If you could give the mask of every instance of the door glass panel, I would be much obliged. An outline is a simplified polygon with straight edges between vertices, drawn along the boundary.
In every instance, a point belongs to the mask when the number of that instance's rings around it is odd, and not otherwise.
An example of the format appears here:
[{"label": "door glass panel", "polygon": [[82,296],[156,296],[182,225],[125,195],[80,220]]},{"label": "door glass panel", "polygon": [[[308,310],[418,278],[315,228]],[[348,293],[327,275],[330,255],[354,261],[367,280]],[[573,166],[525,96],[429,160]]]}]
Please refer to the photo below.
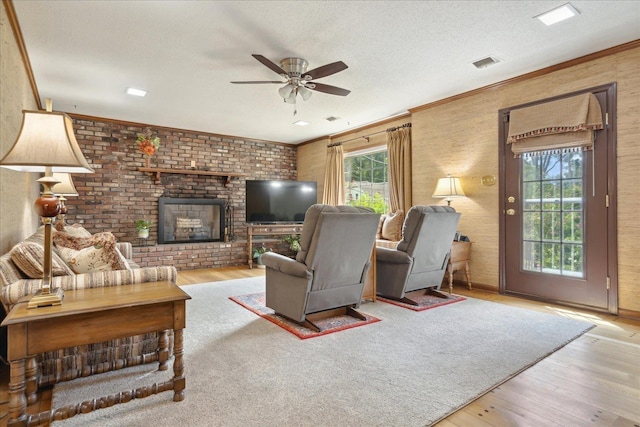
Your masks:
[{"label": "door glass panel", "polygon": [[522,158],[522,225],[523,239],[522,270],[577,277],[584,277],[584,222],[583,199],[584,173],[582,152],[566,152]]},{"label": "door glass panel", "polygon": [[532,241],[525,241],[523,249],[523,269],[529,271],[541,271],[541,247],[540,243]]}]

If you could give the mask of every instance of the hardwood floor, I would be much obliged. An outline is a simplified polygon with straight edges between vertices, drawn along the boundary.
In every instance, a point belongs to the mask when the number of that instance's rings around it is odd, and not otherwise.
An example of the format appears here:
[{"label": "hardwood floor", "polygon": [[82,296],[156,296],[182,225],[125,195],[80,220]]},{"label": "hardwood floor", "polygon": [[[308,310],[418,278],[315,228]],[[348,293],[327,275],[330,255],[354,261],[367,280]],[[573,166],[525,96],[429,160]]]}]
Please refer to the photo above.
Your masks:
[{"label": "hardwood floor", "polygon": [[[587,333],[538,363],[438,423],[437,427],[500,426],[588,426],[640,427],[640,321],[619,318],[606,314],[584,311],[551,304],[505,296],[481,290],[466,290],[466,284],[455,284],[454,293],[518,307],[587,320],[598,325]],[[182,286],[199,283],[234,279],[264,275],[264,270],[239,267],[185,271],[179,273],[178,284]],[[9,368],[3,365],[0,369],[0,427],[7,425]],[[50,409],[51,391],[47,389],[39,393],[39,401],[27,409],[30,414]]]}]

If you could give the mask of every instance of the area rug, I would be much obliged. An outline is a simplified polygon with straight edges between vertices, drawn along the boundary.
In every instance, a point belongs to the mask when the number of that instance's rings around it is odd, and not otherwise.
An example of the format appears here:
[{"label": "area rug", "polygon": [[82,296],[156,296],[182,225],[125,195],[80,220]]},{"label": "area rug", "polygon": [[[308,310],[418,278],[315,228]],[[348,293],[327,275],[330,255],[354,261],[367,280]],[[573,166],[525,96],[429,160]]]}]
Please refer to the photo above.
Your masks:
[{"label": "area rug", "polygon": [[[186,328],[184,333],[185,401],[173,403],[171,391],[52,423],[53,427],[166,426],[299,426],[428,426],[447,416],[578,337],[593,326],[587,322],[472,298],[417,314],[386,303],[363,303],[360,309],[383,321],[314,339],[301,340],[230,300],[229,296],[264,292],[264,277],[182,286],[193,298],[187,302]],[[154,363],[58,384],[53,389],[53,407],[61,407],[168,379],[173,370],[158,372]]]},{"label": "area rug", "polygon": [[419,304],[417,305],[413,305],[399,301],[385,298],[377,295],[377,299],[386,303],[392,304],[415,311],[422,311],[465,300],[466,298],[462,296],[451,294],[447,294],[446,298],[439,297],[421,292],[419,295],[412,295],[411,299]]},{"label": "area rug", "polygon": [[367,320],[363,320],[347,315],[335,315],[317,318],[312,321],[320,330],[319,332],[313,330],[277,314],[271,309],[265,306],[265,292],[248,294],[228,298],[263,318],[292,333],[302,339],[317,337],[344,330],[377,322],[381,320],[360,311],[359,311]]}]

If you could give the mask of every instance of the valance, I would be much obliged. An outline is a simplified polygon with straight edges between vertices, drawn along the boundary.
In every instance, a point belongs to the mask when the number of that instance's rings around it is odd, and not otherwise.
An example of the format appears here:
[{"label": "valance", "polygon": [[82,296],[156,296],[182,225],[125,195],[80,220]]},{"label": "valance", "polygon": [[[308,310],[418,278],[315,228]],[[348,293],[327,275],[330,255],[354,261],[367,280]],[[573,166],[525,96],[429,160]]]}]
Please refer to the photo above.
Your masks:
[{"label": "valance", "polygon": [[540,104],[530,107],[510,111],[509,129],[507,143],[512,145],[512,151],[517,155],[525,153],[540,151],[575,149],[588,149],[592,147],[594,138],[593,130],[603,129],[602,112],[597,98],[591,93],[580,95]]}]

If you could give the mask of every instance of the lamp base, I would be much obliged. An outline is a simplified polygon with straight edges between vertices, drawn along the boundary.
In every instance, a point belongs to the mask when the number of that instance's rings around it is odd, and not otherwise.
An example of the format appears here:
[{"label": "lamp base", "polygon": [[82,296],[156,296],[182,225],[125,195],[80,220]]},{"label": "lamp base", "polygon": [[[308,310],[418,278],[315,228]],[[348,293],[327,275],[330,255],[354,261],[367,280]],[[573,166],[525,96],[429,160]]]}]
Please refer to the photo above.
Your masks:
[{"label": "lamp base", "polygon": [[64,290],[60,287],[46,292],[42,290],[39,291],[29,300],[27,309],[49,306],[61,305],[64,297]]}]

